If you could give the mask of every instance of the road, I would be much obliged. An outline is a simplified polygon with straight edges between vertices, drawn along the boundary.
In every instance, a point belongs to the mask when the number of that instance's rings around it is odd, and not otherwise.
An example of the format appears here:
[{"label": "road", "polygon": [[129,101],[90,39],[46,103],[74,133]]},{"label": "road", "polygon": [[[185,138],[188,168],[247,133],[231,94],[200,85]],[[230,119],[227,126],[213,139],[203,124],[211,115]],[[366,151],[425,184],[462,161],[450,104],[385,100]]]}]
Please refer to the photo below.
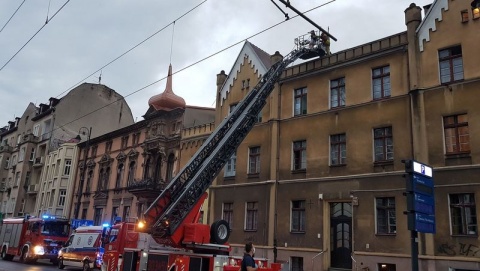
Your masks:
[{"label": "road", "polygon": [[[47,260],[39,260],[37,263],[33,264],[25,264],[18,262],[18,257],[16,257],[13,261],[9,261],[1,260],[0,258],[0,271],[40,271],[51,270],[60,271],[57,266],[55,266]],[[74,271],[75,270],[82,270],[77,268],[65,267],[66,271],[70,270]]]}]

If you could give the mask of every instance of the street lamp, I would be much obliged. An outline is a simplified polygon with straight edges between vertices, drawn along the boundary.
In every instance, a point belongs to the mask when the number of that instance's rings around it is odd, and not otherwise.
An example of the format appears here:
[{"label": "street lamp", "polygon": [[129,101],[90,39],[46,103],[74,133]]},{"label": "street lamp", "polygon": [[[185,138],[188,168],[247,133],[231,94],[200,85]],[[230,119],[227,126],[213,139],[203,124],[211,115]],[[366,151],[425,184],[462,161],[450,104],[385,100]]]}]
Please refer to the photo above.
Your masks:
[{"label": "street lamp", "polygon": [[81,197],[84,184],[85,176],[87,169],[87,164],[88,152],[92,127],[89,128],[85,127],[81,127],[79,130],[79,135],[77,135],[81,138],[80,134],[87,135],[87,139],[85,145],[84,153],[83,166],[83,171],[80,178],[80,183],[78,189],[78,198],[77,203],[75,208],[74,217],[79,220],[79,213],[81,201]]}]

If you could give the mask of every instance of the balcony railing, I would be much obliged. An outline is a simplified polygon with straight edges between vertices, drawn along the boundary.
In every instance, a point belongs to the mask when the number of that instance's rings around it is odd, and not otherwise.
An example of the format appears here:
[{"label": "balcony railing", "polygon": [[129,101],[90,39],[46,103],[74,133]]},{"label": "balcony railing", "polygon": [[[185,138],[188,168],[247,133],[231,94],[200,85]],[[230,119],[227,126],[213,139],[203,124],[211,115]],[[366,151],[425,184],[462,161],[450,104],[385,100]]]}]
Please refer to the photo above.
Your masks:
[{"label": "balcony railing", "polygon": [[37,157],[35,158],[33,166],[35,167],[39,167],[44,165],[44,158],[43,156],[41,157]]},{"label": "balcony railing", "polygon": [[30,184],[32,185],[28,185],[27,192],[27,194],[35,194],[39,192],[38,189],[39,191],[39,185],[37,184]]}]

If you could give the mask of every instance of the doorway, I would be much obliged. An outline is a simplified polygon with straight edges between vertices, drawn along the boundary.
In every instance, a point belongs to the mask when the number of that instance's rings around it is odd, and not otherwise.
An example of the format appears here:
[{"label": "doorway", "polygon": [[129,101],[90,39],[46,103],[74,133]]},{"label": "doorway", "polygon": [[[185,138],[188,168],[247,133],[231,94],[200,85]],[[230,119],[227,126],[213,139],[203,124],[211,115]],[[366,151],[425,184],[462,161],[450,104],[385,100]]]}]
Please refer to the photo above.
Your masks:
[{"label": "doorway", "polygon": [[330,240],[331,262],[331,267],[337,268],[352,269],[352,264],[351,254],[352,252],[352,204],[345,202],[335,202],[330,204]]}]

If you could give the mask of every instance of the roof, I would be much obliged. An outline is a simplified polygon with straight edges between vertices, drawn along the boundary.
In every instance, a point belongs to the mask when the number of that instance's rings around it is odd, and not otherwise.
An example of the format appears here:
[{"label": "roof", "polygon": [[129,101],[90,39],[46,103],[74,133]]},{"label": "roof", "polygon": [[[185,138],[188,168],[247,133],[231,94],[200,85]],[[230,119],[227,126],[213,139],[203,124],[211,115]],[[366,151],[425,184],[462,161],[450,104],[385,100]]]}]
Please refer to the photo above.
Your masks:
[{"label": "roof", "polygon": [[259,77],[266,73],[271,66],[270,56],[271,55],[261,49],[248,41],[245,42],[235,61],[233,66],[228,74],[227,78],[224,83],[220,90],[221,102],[223,105],[223,100],[226,99],[227,94],[230,90],[231,85],[232,86],[237,74],[240,70],[242,64],[243,64],[245,56],[249,58],[251,68],[255,68],[257,73]]}]

